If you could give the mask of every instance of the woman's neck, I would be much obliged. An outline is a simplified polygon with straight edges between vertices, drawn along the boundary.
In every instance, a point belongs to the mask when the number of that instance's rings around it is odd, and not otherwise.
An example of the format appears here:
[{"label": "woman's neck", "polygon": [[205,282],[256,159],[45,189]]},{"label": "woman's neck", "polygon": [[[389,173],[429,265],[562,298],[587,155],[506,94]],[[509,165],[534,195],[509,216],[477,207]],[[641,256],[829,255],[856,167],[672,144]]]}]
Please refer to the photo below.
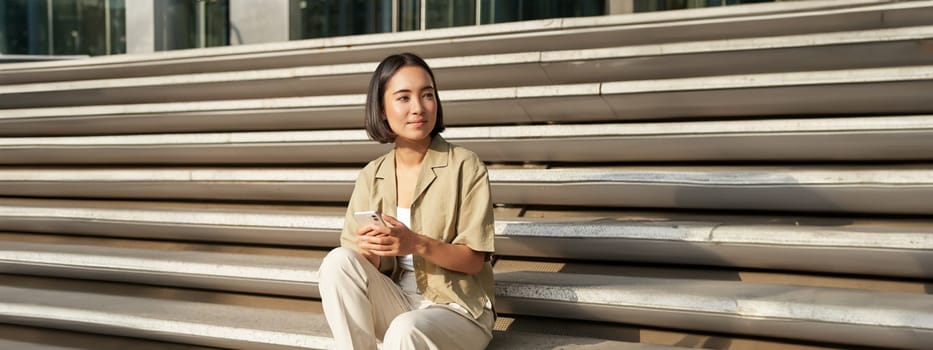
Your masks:
[{"label": "woman's neck", "polygon": [[426,138],[426,139],[413,142],[407,141],[397,140],[395,150],[396,151],[395,158],[397,166],[412,167],[420,166],[426,154],[431,142],[431,138]]}]

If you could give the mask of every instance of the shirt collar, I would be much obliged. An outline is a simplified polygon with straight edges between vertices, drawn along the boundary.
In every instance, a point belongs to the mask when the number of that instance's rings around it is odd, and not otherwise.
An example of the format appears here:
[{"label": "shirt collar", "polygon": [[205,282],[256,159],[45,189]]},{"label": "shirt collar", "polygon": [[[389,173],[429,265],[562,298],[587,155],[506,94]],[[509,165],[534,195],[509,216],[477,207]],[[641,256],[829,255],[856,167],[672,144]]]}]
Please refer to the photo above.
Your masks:
[{"label": "shirt collar", "polygon": [[[434,169],[448,166],[448,156],[450,148],[450,144],[439,135],[435,135],[432,139],[431,143],[425,155],[416,185],[413,200],[413,205],[418,202],[419,198],[436,179],[437,175]],[[388,180],[387,184],[394,184],[390,187],[393,194],[389,199],[390,203],[388,203],[391,207],[397,206],[397,193],[395,193],[396,174],[395,159],[395,149],[393,148],[383,159],[376,172],[375,178],[379,179]]]},{"label": "shirt collar", "polygon": [[[446,167],[448,164],[448,156],[450,145],[442,136],[434,136],[423,161],[422,170],[422,175],[426,170],[441,167]],[[395,175],[395,149],[393,148],[386,154],[378,168],[375,177],[381,179],[391,179],[394,183]]]}]

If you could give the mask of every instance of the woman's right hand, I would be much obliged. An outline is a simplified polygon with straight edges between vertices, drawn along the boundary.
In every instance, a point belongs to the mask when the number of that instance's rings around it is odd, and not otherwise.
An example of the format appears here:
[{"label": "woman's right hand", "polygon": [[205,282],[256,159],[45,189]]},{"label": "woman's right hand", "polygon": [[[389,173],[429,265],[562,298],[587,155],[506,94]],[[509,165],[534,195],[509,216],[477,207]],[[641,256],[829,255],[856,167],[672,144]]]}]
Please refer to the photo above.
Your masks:
[{"label": "woman's right hand", "polygon": [[358,252],[373,264],[378,269],[380,265],[380,257],[372,253],[371,246],[369,242],[369,237],[376,237],[387,234],[383,230],[387,231],[387,228],[373,225],[366,225],[358,228],[356,232],[356,243],[358,248]]}]

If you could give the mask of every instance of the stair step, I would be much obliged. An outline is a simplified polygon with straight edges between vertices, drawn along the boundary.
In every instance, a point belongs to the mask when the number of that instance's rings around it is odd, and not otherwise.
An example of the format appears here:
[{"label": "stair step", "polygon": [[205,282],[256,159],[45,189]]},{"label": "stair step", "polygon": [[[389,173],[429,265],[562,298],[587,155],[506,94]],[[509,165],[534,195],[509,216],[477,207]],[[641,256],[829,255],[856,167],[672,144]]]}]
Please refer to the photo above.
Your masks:
[{"label": "stair step", "polygon": [[[21,83],[215,72],[292,67],[312,63],[318,65],[372,61],[402,50],[416,51],[425,57],[445,57],[478,53],[497,54],[546,47],[554,49],[583,49],[611,44],[620,45],[751,37],[869,29],[922,24],[931,12],[930,5],[923,3],[890,4],[886,1],[868,0],[843,1],[817,1],[759,4],[737,8],[714,7],[684,11],[670,11],[583,18],[569,18],[494,24],[468,29],[454,28],[316,39],[254,45],[231,46],[201,49],[194,51],[179,50],[155,53],[98,57],[65,63],[6,64],[0,67],[0,83]],[[798,11],[810,11],[806,17],[797,15]]]},{"label": "stair step", "polygon": [[[234,294],[94,282],[52,280],[6,275],[0,285],[0,321],[28,326],[54,328],[119,336],[130,336],[154,340],[179,342],[197,345],[233,348],[268,349],[333,349],[333,341],[318,302],[305,300],[281,299]],[[523,332],[515,333],[497,331],[494,336],[499,337],[489,349],[600,349],[612,346],[617,349],[677,349],[673,347],[621,342],[603,339]],[[564,325],[570,329],[585,327],[571,321]]]},{"label": "stair step", "polygon": [[287,206],[268,204],[261,205],[180,203],[131,201],[79,201],[58,199],[50,200],[2,198],[0,202],[1,213],[0,230],[150,239],[225,242],[249,244],[284,245],[311,247],[336,247],[339,243],[339,235],[343,225],[346,206],[320,207],[304,205]]},{"label": "stair step", "polygon": [[123,350],[127,349],[150,350],[216,350],[218,349],[191,345],[177,344],[130,338],[56,330],[45,328],[26,327],[0,324],[0,349],[21,350]]},{"label": "stair step", "polygon": [[217,347],[263,349],[332,348],[332,339],[318,303],[311,301],[278,299],[234,294],[212,293],[165,288],[147,287],[118,284],[39,279],[26,277],[4,276],[0,288],[0,322],[47,328],[59,328],[69,330]]},{"label": "stair step", "polygon": [[752,337],[730,334],[705,333],[659,328],[652,328],[629,324],[591,322],[587,321],[577,321],[565,318],[514,317],[500,313],[496,323],[496,332],[493,341],[494,346],[507,340],[509,336],[529,334],[548,334],[569,337],[587,337],[593,339],[603,339],[621,343],[617,348],[615,343],[595,343],[591,341],[576,341],[584,349],[589,349],[589,345],[597,349],[604,349],[606,345],[611,349],[624,349],[623,344],[630,342],[691,348],[730,350],[755,349],[766,350],[821,350],[840,349],[839,345],[782,339]]},{"label": "stair step", "polygon": [[[319,265],[327,250],[271,248],[226,245],[123,240],[83,237],[0,233],[1,251],[0,273],[128,282],[135,283],[301,297],[319,297],[317,289]],[[859,279],[834,278],[726,270],[702,272],[690,269],[652,268],[643,266],[629,267],[618,265],[610,268],[597,265],[537,262],[525,263],[501,258],[496,264],[497,274],[528,269],[580,273],[672,278],[698,278],[710,280],[727,280],[768,281],[805,286],[837,285],[853,288],[917,292],[923,289],[922,283],[875,281],[863,277]],[[639,245],[627,245],[611,242],[617,251],[639,251]],[[590,247],[604,245],[606,241],[593,241],[585,240],[576,244]],[[810,259],[809,270],[823,270],[816,259]],[[785,252],[773,248],[770,254],[776,256]],[[606,260],[626,259],[626,256],[617,256]],[[684,258],[672,258],[670,262],[681,262]],[[670,249],[668,255],[677,255],[678,251]],[[554,257],[540,254],[537,258]],[[854,251],[851,256],[862,252]]]},{"label": "stair step", "polygon": [[[581,124],[465,127],[449,127],[443,134],[448,141],[473,150],[486,162],[651,162],[674,161],[690,162],[709,161],[869,161],[930,160],[933,154],[933,115],[911,116],[826,118],[690,122]],[[16,137],[0,138],[0,164],[20,165],[31,164],[305,164],[363,164],[388,151],[390,147],[370,141],[364,130],[329,130],[325,131],[298,131],[43,137]]]},{"label": "stair step", "polygon": [[[695,348],[704,344],[730,344],[719,349],[748,349],[816,350],[824,348],[811,345],[802,345],[754,339],[737,338],[719,335],[715,336],[608,325],[581,324],[572,320],[513,318],[501,316],[499,320],[489,349],[553,349],[569,350],[630,349],[641,350],[670,349],[684,349],[679,347],[656,345],[651,344],[679,344],[688,348]],[[212,348],[98,334],[81,333],[45,328],[26,327],[0,324],[0,349],[31,350],[121,350],[129,348],[143,350],[209,350],[218,348]],[[617,338],[628,339],[628,341],[612,340]]]},{"label": "stair step", "polygon": [[[933,111],[933,104],[926,94],[933,84],[933,65],[733,75],[705,77],[491,88],[443,91],[445,121],[448,125],[651,120],[678,118],[714,118],[760,116],[870,114],[921,114]],[[361,128],[365,94],[211,101],[14,109],[3,111],[3,130],[28,130],[60,134],[240,130],[272,130]],[[10,98],[3,101],[16,104],[21,98]],[[42,106],[54,106],[46,98]]]},{"label": "stair step", "polygon": [[[619,276],[522,272],[511,271],[498,274],[497,308],[505,313],[630,323],[727,333],[761,335],[802,340],[922,349],[933,334],[929,295],[774,285],[732,282],[626,277]],[[330,339],[318,304],[314,302],[232,294],[93,282],[54,280],[6,275],[0,288],[0,321],[28,326],[56,328],[120,336],[127,336],[208,346],[264,348],[319,348],[328,346]],[[520,332],[500,338],[495,345],[507,348],[528,336]],[[575,344],[579,340],[556,335],[530,344]],[[618,344],[608,340],[591,338],[592,344]]]},{"label": "stair step", "polygon": [[[534,51],[503,54],[436,58],[427,60],[438,80],[447,89],[472,89],[529,85],[569,84],[599,81],[645,80],[699,76],[768,73],[833,69],[837,70],[886,66],[904,66],[931,64],[933,60],[922,48],[922,42],[933,37],[933,26],[836,33],[828,33],[775,37],[645,45],[640,46],[557,51]],[[0,95],[6,103],[0,102],[0,108],[11,108],[193,101],[320,95],[352,94],[366,86],[378,62],[372,62],[241,71],[126,78],[95,78],[91,80],[34,83],[0,86]],[[713,63],[697,68],[697,61]],[[609,71],[605,67],[627,67]]]},{"label": "stair step", "polygon": [[115,281],[172,286],[303,297],[319,297],[317,290],[318,269],[326,251],[268,248],[210,244],[178,243],[70,237],[23,235],[0,233],[1,248],[0,273],[22,274]]},{"label": "stair step", "polygon": [[[621,166],[536,169],[489,169],[489,176],[494,202],[515,205],[541,205],[751,210],[904,214],[933,215],[933,202],[925,200],[933,195],[933,171],[925,165],[857,166],[805,166]],[[0,167],[0,196],[75,198],[226,200],[347,202],[359,170],[342,168],[211,168],[207,167],[135,168],[75,168],[53,167],[42,168]]]},{"label": "stair step", "polygon": [[[646,262],[720,266],[924,278],[933,277],[926,267],[933,263],[933,221],[920,219],[884,220],[806,217],[694,215],[663,213],[650,216],[643,212],[580,212],[584,217],[560,217],[574,212],[547,213],[545,219],[499,217],[496,221],[496,245],[498,255],[610,261]],[[143,202],[1,199],[0,204],[0,230],[54,234],[105,236],[127,238],[225,242],[241,244],[282,245],[328,249],[338,245],[338,236],[343,224],[343,212],[324,213],[302,206],[286,209],[239,205],[185,208],[179,204]],[[310,249],[302,254],[302,266],[313,263]]]},{"label": "stair step", "polygon": [[924,349],[933,339],[933,295],[863,291],[859,290],[700,280],[688,280],[523,271],[496,273],[497,309],[504,313],[631,323],[736,334],[746,334],[826,342],[839,342],[853,345]]},{"label": "stair step", "polygon": [[544,336],[540,334],[517,332],[495,332],[492,341],[489,345],[488,349],[565,349],[569,350],[573,349],[600,350],[663,350],[686,349],[681,347],[624,342],[609,340],[578,337],[570,336],[550,335]]}]

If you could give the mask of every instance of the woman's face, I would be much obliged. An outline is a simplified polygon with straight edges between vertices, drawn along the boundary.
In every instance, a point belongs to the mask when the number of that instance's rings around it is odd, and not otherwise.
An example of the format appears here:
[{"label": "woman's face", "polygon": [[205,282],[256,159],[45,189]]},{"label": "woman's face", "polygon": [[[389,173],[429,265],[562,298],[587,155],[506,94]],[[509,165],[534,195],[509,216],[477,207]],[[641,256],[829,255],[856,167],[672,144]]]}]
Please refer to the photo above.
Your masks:
[{"label": "woman's face", "polygon": [[435,90],[430,76],[426,70],[417,66],[403,66],[387,81],[384,91],[383,101],[384,105],[385,117],[392,131],[397,135],[396,142],[411,142],[420,143],[430,139],[431,134],[436,122],[436,105]]}]

